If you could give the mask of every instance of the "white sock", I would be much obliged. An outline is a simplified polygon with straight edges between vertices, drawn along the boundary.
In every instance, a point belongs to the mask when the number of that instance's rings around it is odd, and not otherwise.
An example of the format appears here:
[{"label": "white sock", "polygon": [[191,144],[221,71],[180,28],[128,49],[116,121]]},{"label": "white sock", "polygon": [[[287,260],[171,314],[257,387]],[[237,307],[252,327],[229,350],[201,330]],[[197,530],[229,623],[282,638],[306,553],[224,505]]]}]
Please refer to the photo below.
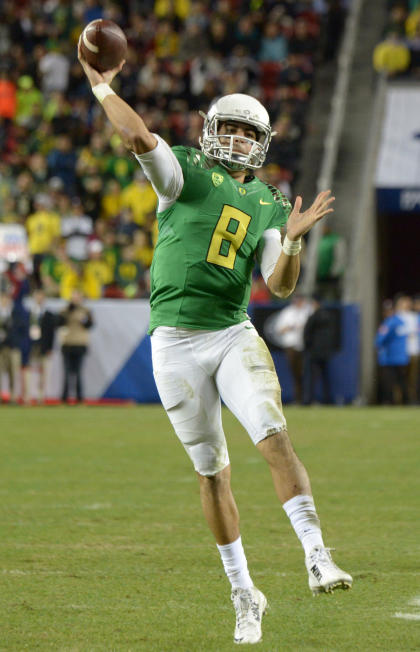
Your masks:
[{"label": "white sock", "polygon": [[283,507],[304,549],[306,556],[316,546],[324,547],[319,520],[315,508],[312,496],[302,495],[298,495],[284,503]]},{"label": "white sock", "polygon": [[250,577],[247,565],[247,562],[242,544],[241,538],[240,536],[237,540],[229,544],[221,545],[216,544],[220,554],[226,574],[231,583],[233,589],[238,588],[244,588],[244,589],[253,587],[253,583]]}]

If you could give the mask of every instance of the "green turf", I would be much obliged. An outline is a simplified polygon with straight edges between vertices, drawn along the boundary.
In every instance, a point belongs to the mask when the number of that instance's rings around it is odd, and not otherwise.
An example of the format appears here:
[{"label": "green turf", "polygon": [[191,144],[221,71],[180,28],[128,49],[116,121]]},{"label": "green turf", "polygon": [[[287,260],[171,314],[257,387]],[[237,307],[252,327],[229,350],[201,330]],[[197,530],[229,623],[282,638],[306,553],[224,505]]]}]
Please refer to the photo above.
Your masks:
[{"label": "green turf", "polygon": [[[228,587],[215,546],[201,516],[196,479],[161,407],[96,408],[89,407],[22,408],[0,407],[0,650],[200,652],[233,650],[232,637],[234,622]],[[254,649],[273,652],[311,650],[325,651],[420,650],[420,622],[394,618],[396,611],[420,616],[420,606],[408,604],[420,596],[420,527],[419,522],[420,434],[418,409],[383,408],[285,409],[294,444],[310,474],[326,543],[336,548],[335,559],[356,578],[352,591],[314,598],[309,593],[302,551],[275,496],[267,468],[237,422],[225,411],[224,418],[233,469],[233,486],[241,514],[241,529],[253,581],[267,594],[271,607],[263,625],[264,641]]]}]

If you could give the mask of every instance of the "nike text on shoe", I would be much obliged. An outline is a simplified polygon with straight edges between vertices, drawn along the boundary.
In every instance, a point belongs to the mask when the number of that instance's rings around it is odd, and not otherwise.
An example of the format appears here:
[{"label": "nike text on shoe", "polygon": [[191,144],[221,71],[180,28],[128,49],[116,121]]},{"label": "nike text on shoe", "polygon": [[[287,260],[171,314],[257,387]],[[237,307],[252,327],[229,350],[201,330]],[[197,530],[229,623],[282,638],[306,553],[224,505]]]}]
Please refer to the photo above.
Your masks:
[{"label": "nike text on shoe", "polygon": [[236,625],[234,635],[234,642],[238,644],[251,644],[258,643],[262,638],[261,625],[261,621],[267,607],[267,600],[261,591],[254,587],[247,589],[236,588],[232,590],[231,598],[236,612]]},{"label": "nike text on shoe", "polygon": [[314,595],[318,594],[322,592],[331,593],[337,588],[346,589],[350,589],[352,585],[352,576],[340,569],[333,561],[330,553],[330,549],[317,546],[313,548],[305,560],[305,562],[309,577],[309,587]]}]

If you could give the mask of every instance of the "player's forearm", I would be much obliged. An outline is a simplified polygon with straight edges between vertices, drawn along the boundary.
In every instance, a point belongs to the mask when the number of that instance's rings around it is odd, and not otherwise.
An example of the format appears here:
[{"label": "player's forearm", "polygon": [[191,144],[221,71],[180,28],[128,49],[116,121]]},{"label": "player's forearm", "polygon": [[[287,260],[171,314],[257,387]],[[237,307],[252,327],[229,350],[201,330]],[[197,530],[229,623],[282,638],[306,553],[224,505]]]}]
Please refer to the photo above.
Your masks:
[{"label": "player's forearm", "polygon": [[294,291],[299,276],[300,268],[300,259],[299,254],[295,255],[286,255],[283,250],[280,255],[275,268],[268,280],[267,285],[271,293],[281,298],[286,298]]},{"label": "player's forearm", "polygon": [[157,143],[155,136],[148,130],[143,120],[125,101],[115,94],[105,96],[101,103],[106,114],[111,123],[121,138],[126,147],[137,154],[143,154],[154,149]]}]

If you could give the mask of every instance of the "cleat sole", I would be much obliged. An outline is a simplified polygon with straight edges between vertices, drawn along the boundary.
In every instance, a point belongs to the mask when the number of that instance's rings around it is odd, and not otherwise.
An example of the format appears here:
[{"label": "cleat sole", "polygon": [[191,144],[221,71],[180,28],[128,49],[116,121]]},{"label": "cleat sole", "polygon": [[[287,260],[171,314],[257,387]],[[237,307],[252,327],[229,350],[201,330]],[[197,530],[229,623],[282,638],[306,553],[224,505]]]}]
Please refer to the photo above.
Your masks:
[{"label": "cleat sole", "polygon": [[311,589],[314,596],[324,593],[333,594],[335,589],[349,590],[352,588],[352,584],[348,582],[343,581],[341,582],[337,582],[332,584],[325,587],[321,586],[317,587]]}]

